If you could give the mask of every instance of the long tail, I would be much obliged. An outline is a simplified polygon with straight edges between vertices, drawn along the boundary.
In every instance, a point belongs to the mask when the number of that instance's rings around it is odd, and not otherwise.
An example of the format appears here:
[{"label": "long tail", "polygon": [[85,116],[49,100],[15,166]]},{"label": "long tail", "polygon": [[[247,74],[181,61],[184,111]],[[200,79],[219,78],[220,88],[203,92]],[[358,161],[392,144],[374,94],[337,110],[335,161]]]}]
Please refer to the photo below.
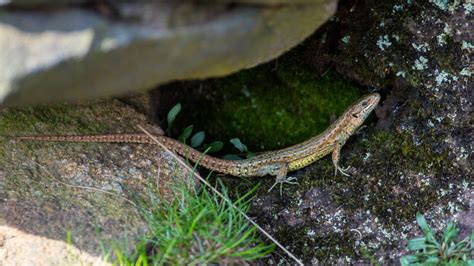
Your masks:
[{"label": "long tail", "polygon": [[26,136],[14,137],[15,140],[41,141],[62,142],[93,142],[116,143],[140,143],[155,144],[147,135],[143,134],[107,134],[105,135],[73,135],[51,136]]},{"label": "long tail", "polygon": [[[176,140],[163,136],[155,136],[157,140],[169,149],[210,170],[214,170],[223,173],[233,175],[240,175],[236,170],[241,163],[238,161],[225,160],[206,155]],[[28,141],[42,141],[65,142],[88,142],[111,143],[140,143],[158,145],[155,141],[145,134],[108,134],[106,135],[74,135],[52,136],[23,136],[14,138],[15,140]]]}]

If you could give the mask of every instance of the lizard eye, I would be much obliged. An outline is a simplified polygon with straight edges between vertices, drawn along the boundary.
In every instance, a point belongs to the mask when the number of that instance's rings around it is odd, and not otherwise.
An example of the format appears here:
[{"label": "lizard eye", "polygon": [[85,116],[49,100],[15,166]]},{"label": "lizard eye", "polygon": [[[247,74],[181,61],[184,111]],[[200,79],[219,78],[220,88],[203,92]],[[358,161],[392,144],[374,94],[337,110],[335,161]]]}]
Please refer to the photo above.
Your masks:
[{"label": "lizard eye", "polygon": [[363,101],[361,105],[364,107],[367,106],[368,102],[367,101],[364,101],[364,103]]}]

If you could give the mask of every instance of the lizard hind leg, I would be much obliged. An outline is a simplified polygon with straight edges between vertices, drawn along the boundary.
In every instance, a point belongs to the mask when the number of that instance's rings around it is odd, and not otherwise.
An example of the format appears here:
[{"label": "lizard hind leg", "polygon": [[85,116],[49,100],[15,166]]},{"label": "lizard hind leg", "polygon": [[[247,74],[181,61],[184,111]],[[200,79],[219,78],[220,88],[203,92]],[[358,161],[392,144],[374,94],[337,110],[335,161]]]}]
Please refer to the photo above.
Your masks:
[{"label": "lizard hind leg", "polygon": [[288,177],[287,175],[288,169],[288,165],[284,164],[277,172],[275,182],[268,191],[269,193],[276,185],[280,185],[280,197],[282,194],[282,190],[283,184],[298,184],[297,179],[297,178],[292,176]]}]

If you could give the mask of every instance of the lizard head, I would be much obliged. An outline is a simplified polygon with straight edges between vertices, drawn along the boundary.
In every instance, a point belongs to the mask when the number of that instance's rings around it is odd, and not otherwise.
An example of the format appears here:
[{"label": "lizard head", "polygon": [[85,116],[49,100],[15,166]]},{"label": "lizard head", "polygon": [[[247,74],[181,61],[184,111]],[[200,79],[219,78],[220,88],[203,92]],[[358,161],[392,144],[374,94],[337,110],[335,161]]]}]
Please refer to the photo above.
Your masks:
[{"label": "lizard head", "polygon": [[350,107],[349,107],[345,113],[342,117],[346,123],[345,127],[351,135],[364,121],[374,109],[380,101],[380,94],[376,93],[372,93],[363,97],[357,101]]}]

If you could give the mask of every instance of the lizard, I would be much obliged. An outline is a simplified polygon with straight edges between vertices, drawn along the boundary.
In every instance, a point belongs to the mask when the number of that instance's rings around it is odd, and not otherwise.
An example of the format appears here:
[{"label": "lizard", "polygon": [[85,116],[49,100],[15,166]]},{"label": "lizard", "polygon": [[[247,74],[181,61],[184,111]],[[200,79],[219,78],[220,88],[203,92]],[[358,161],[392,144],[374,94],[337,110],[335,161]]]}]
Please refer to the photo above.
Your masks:
[{"label": "lizard", "polygon": [[[266,175],[276,176],[276,181],[270,190],[277,184],[289,183],[296,184],[296,177],[287,177],[288,172],[297,170],[309,165],[323,157],[331,153],[336,176],[339,171],[342,175],[349,176],[346,169],[339,166],[341,149],[349,138],[363,123],[380,101],[380,94],[372,93],[361,98],[354,103],[323,132],[301,143],[282,149],[263,153],[248,159],[236,160],[227,160],[209,156],[174,139],[164,136],[156,136],[155,138],[169,149],[212,171],[239,177],[267,176]],[[42,136],[24,136],[16,137],[17,140],[48,141],[87,142],[130,143],[158,144],[146,134],[108,134],[106,135],[86,135]]]}]

